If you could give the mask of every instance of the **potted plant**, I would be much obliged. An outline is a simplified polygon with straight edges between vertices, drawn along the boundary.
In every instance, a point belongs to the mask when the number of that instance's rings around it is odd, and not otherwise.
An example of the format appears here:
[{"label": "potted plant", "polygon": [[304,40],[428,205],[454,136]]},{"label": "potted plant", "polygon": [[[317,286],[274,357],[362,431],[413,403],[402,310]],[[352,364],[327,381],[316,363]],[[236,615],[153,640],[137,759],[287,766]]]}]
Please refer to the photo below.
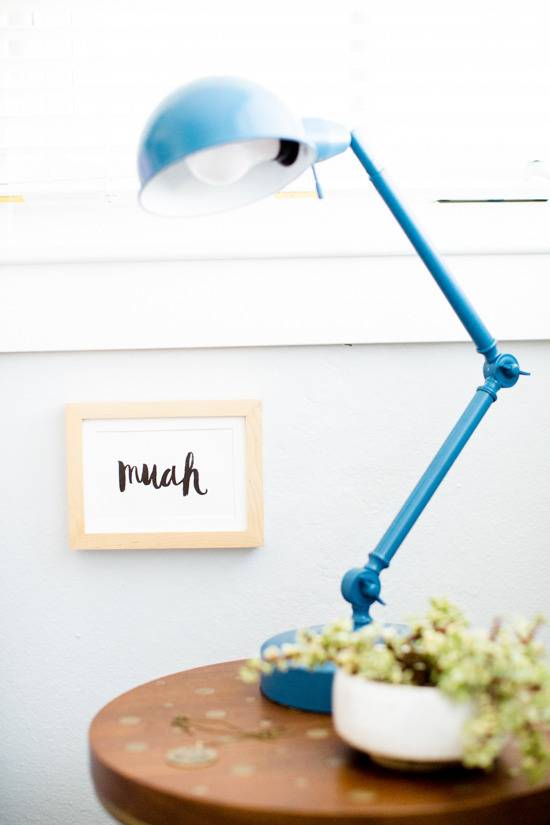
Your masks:
[{"label": "potted plant", "polygon": [[542,645],[535,638],[543,618],[505,622],[496,619],[489,631],[471,629],[462,612],[447,600],[433,598],[425,616],[415,620],[405,629],[373,624],[354,632],[349,621],[333,622],[319,634],[307,629],[299,632],[295,643],[266,649],[263,658],[249,661],[240,674],[245,681],[255,681],[260,673],[297,666],[313,668],[331,662],[336,668],[333,691],[333,719],[336,732],[347,742],[388,766],[431,768],[461,760],[466,767],[491,768],[508,739],[514,739],[520,750],[522,771],[534,782],[544,776],[549,758],[544,731],[550,724],[550,670]]}]

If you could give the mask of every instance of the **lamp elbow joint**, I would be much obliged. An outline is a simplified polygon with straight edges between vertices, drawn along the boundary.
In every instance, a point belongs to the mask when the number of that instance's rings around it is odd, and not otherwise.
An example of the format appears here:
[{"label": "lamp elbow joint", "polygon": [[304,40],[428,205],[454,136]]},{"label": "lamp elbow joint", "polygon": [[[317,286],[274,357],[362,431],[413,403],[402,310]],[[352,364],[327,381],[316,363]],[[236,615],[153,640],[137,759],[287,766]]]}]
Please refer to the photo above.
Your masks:
[{"label": "lamp elbow joint", "polygon": [[529,375],[530,373],[520,369],[519,363],[516,357],[511,354],[507,353],[498,355],[496,359],[490,362],[486,361],[483,368],[483,372],[486,382],[487,391],[490,392],[488,385],[494,386],[495,397],[498,390],[502,388],[508,388],[513,386],[518,382],[520,375]]}]

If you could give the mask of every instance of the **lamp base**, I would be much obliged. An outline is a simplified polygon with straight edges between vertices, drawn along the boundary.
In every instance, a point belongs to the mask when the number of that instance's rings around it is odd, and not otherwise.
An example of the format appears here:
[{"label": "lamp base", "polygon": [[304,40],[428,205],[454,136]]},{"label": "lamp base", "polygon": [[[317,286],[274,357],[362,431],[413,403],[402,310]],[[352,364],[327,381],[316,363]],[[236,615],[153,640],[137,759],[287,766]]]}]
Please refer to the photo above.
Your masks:
[{"label": "lamp base", "polygon": [[[302,667],[292,667],[286,672],[274,670],[273,674],[261,676],[260,687],[262,694],[271,701],[291,708],[310,712],[331,714],[332,710],[332,685],[336,669],[333,664],[329,663],[313,669]],[[261,647],[262,656],[265,649],[272,645],[279,647],[286,643],[293,643],[296,639],[297,630],[291,630],[279,634],[265,641]],[[398,623],[384,623],[384,627],[394,627],[398,633],[405,633],[408,629],[406,625]],[[324,625],[309,627],[313,631],[319,633],[323,630]]]},{"label": "lamp base", "polygon": [[[310,712],[331,714],[332,701],[332,686],[335,669],[333,664],[326,664],[312,670],[302,667],[293,667],[285,672],[275,670],[271,675],[261,675],[260,688],[263,695],[273,702],[292,708]],[[279,634],[269,639],[262,645],[261,650],[262,656],[265,649],[272,645],[280,646],[286,643],[293,643],[296,639],[296,630],[291,630]],[[320,625],[309,628],[316,632],[321,632],[324,626]]]}]

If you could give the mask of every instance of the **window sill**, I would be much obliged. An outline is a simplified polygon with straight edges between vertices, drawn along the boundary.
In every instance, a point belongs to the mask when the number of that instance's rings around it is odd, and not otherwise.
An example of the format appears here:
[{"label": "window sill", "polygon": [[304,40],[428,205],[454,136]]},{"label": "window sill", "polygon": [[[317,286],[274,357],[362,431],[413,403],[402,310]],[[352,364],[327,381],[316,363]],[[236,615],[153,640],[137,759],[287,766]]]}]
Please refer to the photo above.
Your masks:
[{"label": "window sill", "polygon": [[[137,205],[135,194],[75,193],[27,195],[24,204],[0,205],[0,226],[3,230],[0,245],[0,263],[34,263],[116,261],[151,261],[389,256],[414,254],[407,240],[373,189],[351,193],[339,193],[322,201],[307,197],[279,197],[233,212],[193,219],[162,218],[144,213]],[[443,255],[488,254],[550,254],[550,203],[477,203],[471,204],[439,203],[418,196],[410,202],[420,226],[425,229]]]},{"label": "window sill", "polygon": [[[3,220],[11,219],[14,231],[0,248],[4,264],[0,281],[0,352],[301,345],[324,344],[468,341],[467,335],[390,215],[374,197],[363,192],[360,202],[274,200],[246,210],[194,221],[152,218],[133,206],[73,205],[73,209],[33,204],[17,214],[17,204]],[[547,204],[482,204],[468,205],[418,203],[419,224],[427,227],[474,306],[498,340],[550,339],[550,209]]]}]

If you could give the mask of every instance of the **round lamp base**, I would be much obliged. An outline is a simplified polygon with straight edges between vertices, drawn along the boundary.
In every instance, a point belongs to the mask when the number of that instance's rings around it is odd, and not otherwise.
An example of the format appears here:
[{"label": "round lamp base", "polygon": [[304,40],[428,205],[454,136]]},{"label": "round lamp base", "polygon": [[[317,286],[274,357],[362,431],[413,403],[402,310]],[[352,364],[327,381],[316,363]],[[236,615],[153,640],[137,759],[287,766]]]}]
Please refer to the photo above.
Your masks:
[{"label": "round lamp base", "polygon": [[[331,713],[332,701],[332,685],[335,672],[335,667],[331,664],[327,664],[312,670],[302,667],[294,667],[285,672],[275,671],[269,675],[262,675],[260,685],[262,694],[271,701],[291,708],[318,713]],[[280,646],[286,643],[294,643],[297,630],[290,630],[277,635],[267,640],[261,647],[262,655],[266,648],[272,645]],[[324,626],[317,626],[310,628],[317,632],[321,632]]]},{"label": "round lamp base", "polygon": [[[260,687],[262,694],[270,700],[278,704],[292,708],[317,713],[332,714],[332,693],[333,681],[336,670],[335,666],[329,663],[311,670],[304,667],[293,667],[285,672],[275,670],[271,675],[261,675]],[[261,647],[262,656],[267,647],[274,645],[280,648],[283,644],[295,642],[297,630],[291,630],[279,634],[265,641]],[[404,633],[407,629],[406,625],[395,623],[385,623],[385,627],[394,627],[398,633]],[[310,627],[309,629],[318,633],[322,632],[324,625]]]}]

